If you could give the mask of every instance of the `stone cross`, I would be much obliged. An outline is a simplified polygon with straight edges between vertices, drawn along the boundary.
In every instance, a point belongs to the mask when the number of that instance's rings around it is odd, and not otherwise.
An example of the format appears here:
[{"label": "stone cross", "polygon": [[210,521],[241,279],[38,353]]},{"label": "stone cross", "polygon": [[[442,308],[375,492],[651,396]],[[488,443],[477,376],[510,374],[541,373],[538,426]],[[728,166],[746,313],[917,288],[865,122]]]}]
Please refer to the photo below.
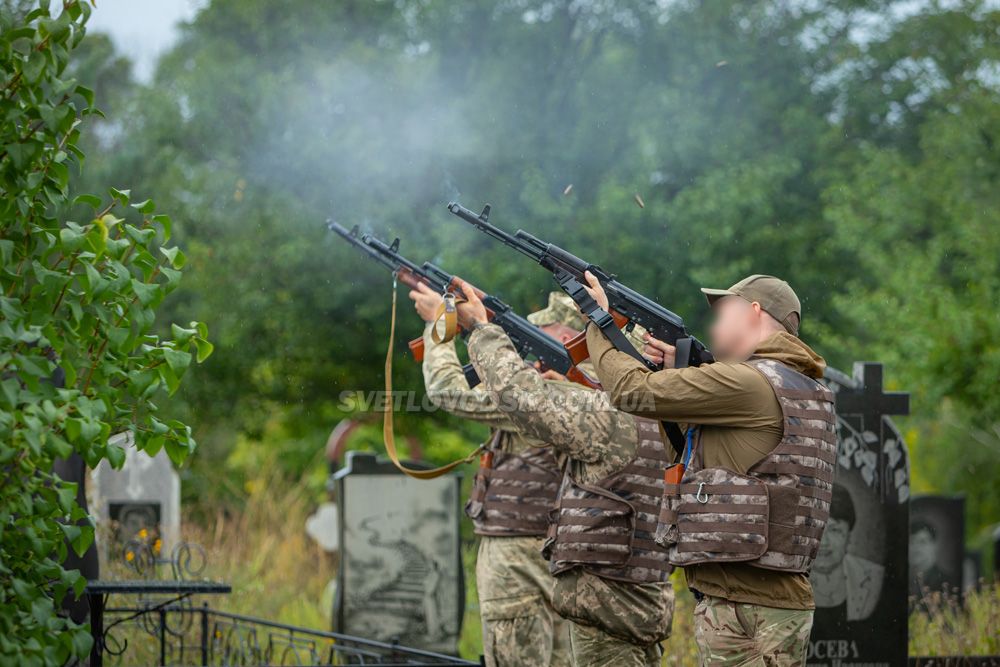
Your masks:
[{"label": "stone cross", "polygon": [[838,422],[838,452],[835,476],[835,499],[830,511],[839,528],[833,532],[828,525],[811,577],[817,604],[807,657],[808,667],[888,667],[907,664],[907,638],[909,467],[906,445],[891,416],[909,413],[909,394],[884,391],[882,364],[860,362],[855,364],[852,378],[829,368],[825,382],[835,393]]},{"label": "stone cross", "polygon": [[860,391],[840,391],[837,395],[836,407],[839,414],[856,414],[862,417],[862,429],[874,431],[877,424],[881,426],[882,417],[886,415],[909,415],[909,394],[904,392],[883,392],[883,367],[881,363],[863,362],[855,362],[853,376],[861,387]]}]

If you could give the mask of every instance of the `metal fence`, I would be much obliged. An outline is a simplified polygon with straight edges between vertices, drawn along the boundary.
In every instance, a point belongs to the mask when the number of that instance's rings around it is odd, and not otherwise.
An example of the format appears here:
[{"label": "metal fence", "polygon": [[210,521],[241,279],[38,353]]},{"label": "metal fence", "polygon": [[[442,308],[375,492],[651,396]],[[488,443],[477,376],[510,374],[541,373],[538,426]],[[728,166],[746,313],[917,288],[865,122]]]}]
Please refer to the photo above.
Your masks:
[{"label": "metal fence", "polygon": [[330,632],[308,629],[249,616],[214,610],[207,605],[193,606],[181,603],[166,606],[110,607],[104,610],[110,632],[104,639],[105,664],[135,665],[139,664],[237,666],[295,665],[300,666],[369,665],[384,667],[434,665],[474,666],[480,664],[432,652]]}]

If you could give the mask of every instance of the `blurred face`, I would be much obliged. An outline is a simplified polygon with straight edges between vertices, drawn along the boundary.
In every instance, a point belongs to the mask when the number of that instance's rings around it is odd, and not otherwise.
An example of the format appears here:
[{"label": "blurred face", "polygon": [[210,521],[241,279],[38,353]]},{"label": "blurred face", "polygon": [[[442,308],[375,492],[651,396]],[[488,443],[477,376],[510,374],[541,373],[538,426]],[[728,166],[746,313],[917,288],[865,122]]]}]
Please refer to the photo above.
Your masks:
[{"label": "blurred face", "polygon": [[563,324],[555,323],[556,324],[545,325],[540,327],[543,332],[564,344],[576,337],[580,333],[572,328]]},{"label": "blurred face", "polygon": [[814,566],[821,571],[830,571],[840,564],[846,554],[850,533],[850,526],[847,521],[838,519],[831,519],[826,526]]},{"label": "blurred face", "polygon": [[936,541],[929,531],[925,530],[920,530],[910,536],[909,546],[910,568],[921,573],[928,571],[935,565],[937,546]]},{"label": "blurred face", "polygon": [[713,304],[714,320],[710,330],[711,349],[717,358],[724,361],[742,361],[750,356],[757,344],[757,334],[759,330],[761,313],[759,305],[753,304],[738,296],[725,296]]}]

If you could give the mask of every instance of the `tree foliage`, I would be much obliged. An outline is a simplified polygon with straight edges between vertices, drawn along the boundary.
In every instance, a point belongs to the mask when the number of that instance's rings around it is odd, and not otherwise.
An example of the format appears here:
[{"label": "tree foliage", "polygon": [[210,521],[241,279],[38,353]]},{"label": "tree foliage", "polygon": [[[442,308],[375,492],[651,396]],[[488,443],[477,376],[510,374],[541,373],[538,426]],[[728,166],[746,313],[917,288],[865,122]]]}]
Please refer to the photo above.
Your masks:
[{"label": "tree foliage", "polygon": [[[849,369],[855,359],[883,360],[891,387],[914,392],[914,416],[905,422],[911,440],[916,491],[967,492],[974,528],[998,519],[998,394],[990,386],[999,374],[997,206],[1000,105],[997,39],[1000,16],[991,4],[838,0],[800,4],[768,0],[654,3],[637,0],[465,0],[288,2],[214,0],[199,13],[160,62],[153,82],[115,101],[124,122],[102,154],[101,180],[130,178],[168,197],[170,208],[199,225],[177,225],[197,271],[165,306],[211,321],[221,345],[202,382],[180,392],[206,446],[194,466],[237,474],[248,449],[281,453],[282,463],[294,469],[310,461],[332,423],[343,414],[336,398],[342,389],[377,389],[387,322],[389,277],[324,233],[327,217],[403,238],[403,251],[419,259],[432,259],[525,310],[542,305],[549,277],[450,217],[442,206],[452,198],[472,207],[491,201],[497,225],[524,228],[592,258],[701,328],[707,313],[697,285],[728,285],[749,272],[775,273],[792,281],[805,302],[804,336],[836,366]],[[468,433],[460,422],[405,415],[400,428],[424,436],[429,457],[445,458]],[[398,362],[399,387],[420,389],[416,365]],[[186,489],[212,492],[197,473]],[[402,331],[416,336],[420,323],[403,317]]]},{"label": "tree foliage", "polygon": [[164,297],[177,287],[186,255],[170,244],[171,220],[149,201],[133,202],[128,190],[111,189],[105,197],[85,193],[70,199],[71,168],[83,166],[84,154],[78,146],[85,121],[95,113],[93,92],[66,74],[71,54],[83,38],[90,7],[86,3],[67,0],[53,16],[46,1],[34,9],[4,5],[0,15],[0,664],[59,665],[90,650],[90,631],[55,613],[65,595],[81,595],[85,582],[78,572],[61,568],[69,547],[81,555],[93,541],[93,529],[76,500],[76,487],[52,474],[53,461],[78,453],[91,468],[104,459],[119,468],[125,459],[124,447],[107,442],[112,434],[128,432],[135,447],[153,454],[163,448],[178,465],[195,446],[189,426],[161,416],[154,401],[160,392],[174,393],[193,360],[203,361],[212,351],[204,324],[173,325],[168,336],[159,335],[154,328],[155,314]]}]

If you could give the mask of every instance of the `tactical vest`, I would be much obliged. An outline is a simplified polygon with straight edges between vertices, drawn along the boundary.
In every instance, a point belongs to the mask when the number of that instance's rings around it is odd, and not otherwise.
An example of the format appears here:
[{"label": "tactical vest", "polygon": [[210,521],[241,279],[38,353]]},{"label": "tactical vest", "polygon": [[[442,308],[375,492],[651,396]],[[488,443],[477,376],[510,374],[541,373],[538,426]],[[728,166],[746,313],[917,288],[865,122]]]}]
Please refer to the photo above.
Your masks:
[{"label": "tactical vest", "polygon": [[545,536],[548,528],[549,514],[555,505],[558,495],[561,465],[552,447],[531,448],[518,454],[503,451],[502,442],[510,438],[503,431],[495,431],[486,452],[481,456],[479,468],[474,478],[472,491],[465,508],[468,516],[473,520],[475,534],[504,537],[519,536]]},{"label": "tactical vest", "polygon": [[636,456],[623,470],[592,485],[580,484],[571,473],[569,464],[563,479],[560,495],[543,553],[550,561],[550,570],[555,575],[575,567],[583,567],[600,577],[633,583],[666,582],[672,570],[667,558],[667,551],[654,542],[657,518],[664,489],[663,470],[671,460],[656,421],[636,418],[638,437]]},{"label": "tactical vest", "polygon": [[722,468],[704,468],[697,447],[679,484],[667,484],[655,541],[669,547],[670,562],[678,567],[707,562],[743,562],[766,569],[807,573],[816,555],[829,514],[837,446],[836,422],[833,393],[819,383],[772,359],[754,358],[747,362],[767,379],[777,396],[783,415],[783,436],[776,448],[742,475]]}]

